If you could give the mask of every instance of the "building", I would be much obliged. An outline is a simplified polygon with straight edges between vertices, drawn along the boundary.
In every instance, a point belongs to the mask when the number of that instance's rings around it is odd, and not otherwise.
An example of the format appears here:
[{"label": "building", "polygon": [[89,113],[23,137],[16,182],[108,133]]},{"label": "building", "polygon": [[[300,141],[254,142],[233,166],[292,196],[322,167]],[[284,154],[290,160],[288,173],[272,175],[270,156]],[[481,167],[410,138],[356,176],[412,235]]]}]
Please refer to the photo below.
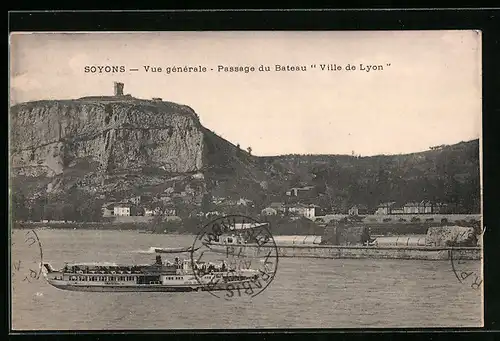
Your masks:
[{"label": "building", "polygon": [[254,201],[244,198],[240,198],[240,199],[236,201],[236,205],[241,206],[251,206],[253,202]]},{"label": "building", "polygon": [[403,207],[404,214],[430,214],[443,213],[446,209],[447,204],[437,203],[433,203],[427,200],[424,200],[420,202],[412,202],[406,203]]},{"label": "building", "polygon": [[288,191],[285,193],[289,196],[293,196],[301,198],[309,197],[314,195],[315,186],[306,186],[304,187],[296,187],[292,188]]},{"label": "building", "polygon": [[353,216],[364,215],[368,214],[368,208],[364,205],[354,205],[348,210],[348,214]]},{"label": "building", "polygon": [[278,202],[273,202],[268,206],[271,208],[277,211],[277,213],[281,213],[282,214],[286,213],[287,209],[287,208],[284,203]]},{"label": "building", "polygon": [[139,205],[141,202],[141,196],[137,196],[129,198],[128,197],[127,201],[132,204],[137,205]]},{"label": "building", "polygon": [[101,207],[102,216],[105,217],[110,217],[114,216],[114,208],[112,204],[106,204]]},{"label": "building", "polygon": [[433,208],[433,213],[437,214],[442,213],[448,213],[448,205],[443,203],[434,203]]},{"label": "building", "polygon": [[130,206],[124,205],[116,205],[118,206],[114,206],[113,213],[114,216],[130,216]]},{"label": "building", "polygon": [[375,214],[380,215],[387,215],[392,214],[392,211],[395,204],[395,202],[387,202],[379,204],[375,213]]},{"label": "building", "polygon": [[309,219],[314,220],[316,216],[316,209],[320,206],[314,205],[310,205],[300,204],[301,203],[287,206],[287,212],[294,215],[302,216]]},{"label": "building", "polygon": [[266,216],[277,215],[277,210],[271,207],[266,207],[261,211],[261,215]]},{"label": "building", "polygon": [[431,202],[426,200],[419,202],[419,204],[418,209],[420,214],[429,214],[433,213],[433,206]]},{"label": "building", "polygon": [[403,208],[394,208],[391,210],[391,214],[404,214],[404,212]]}]

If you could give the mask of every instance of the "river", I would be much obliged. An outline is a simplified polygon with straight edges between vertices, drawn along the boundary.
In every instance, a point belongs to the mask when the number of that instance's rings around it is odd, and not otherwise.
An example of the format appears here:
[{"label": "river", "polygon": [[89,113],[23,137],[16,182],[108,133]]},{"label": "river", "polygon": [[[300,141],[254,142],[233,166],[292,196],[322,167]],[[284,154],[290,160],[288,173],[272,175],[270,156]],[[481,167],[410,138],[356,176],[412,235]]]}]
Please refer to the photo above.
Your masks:
[{"label": "river", "polygon": [[[29,269],[34,269],[41,260],[38,245],[29,240],[28,230],[14,230],[12,252],[12,326],[15,330],[161,329],[303,328],[479,327],[483,325],[482,287],[475,291],[467,281],[459,282],[449,261],[325,259],[280,258],[275,279],[267,289],[254,298],[244,297],[227,300],[213,296],[206,292],[190,293],[100,293],[62,291],[51,286],[42,278],[31,278]],[[89,262],[146,263],[154,261],[154,254],[140,253],[152,246],[168,247],[191,246],[195,236],[161,234],[157,235],[126,231],[68,230],[35,229],[43,249],[43,260],[58,268],[66,262]],[[459,265],[476,274],[481,274],[481,261]]]}]

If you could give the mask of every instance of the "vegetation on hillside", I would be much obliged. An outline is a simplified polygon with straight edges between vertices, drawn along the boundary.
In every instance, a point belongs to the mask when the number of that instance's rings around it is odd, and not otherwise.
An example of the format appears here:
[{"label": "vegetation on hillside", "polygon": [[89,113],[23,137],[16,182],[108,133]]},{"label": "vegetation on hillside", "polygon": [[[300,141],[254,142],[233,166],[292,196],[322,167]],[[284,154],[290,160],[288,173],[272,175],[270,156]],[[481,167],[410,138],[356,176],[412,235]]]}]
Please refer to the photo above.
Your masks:
[{"label": "vegetation on hillside", "polygon": [[374,210],[381,202],[395,201],[398,205],[423,200],[429,200],[448,204],[454,213],[480,213],[480,187],[479,140],[474,140],[444,147],[441,149],[403,155],[384,155],[369,157],[361,157],[341,155],[294,155],[260,158],[261,165],[278,184],[281,180],[282,187],[278,190],[283,194],[288,187],[310,184],[315,185],[318,192],[317,203],[323,205],[327,203],[336,211],[346,212],[349,207],[356,204],[363,204]]}]

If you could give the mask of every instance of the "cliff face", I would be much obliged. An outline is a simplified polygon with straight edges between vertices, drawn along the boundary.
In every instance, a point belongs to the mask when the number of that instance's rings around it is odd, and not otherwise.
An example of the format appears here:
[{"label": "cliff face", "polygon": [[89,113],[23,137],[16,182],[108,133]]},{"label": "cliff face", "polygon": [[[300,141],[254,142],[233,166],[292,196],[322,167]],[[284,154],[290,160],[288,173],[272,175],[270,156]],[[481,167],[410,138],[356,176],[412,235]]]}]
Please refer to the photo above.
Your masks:
[{"label": "cliff face", "polygon": [[84,158],[94,166],[93,171],[102,174],[124,171],[135,171],[147,166],[170,172],[181,173],[199,171],[203,166],[203,135],[202,128],[195,113],[188,107],[167,102],[144,101],[133,99],[120,100],[113,98],[82,99],[69,101],[42,101],[19,104],[11,108],[11,162],[13,175],[38,176],[54,177]]}]

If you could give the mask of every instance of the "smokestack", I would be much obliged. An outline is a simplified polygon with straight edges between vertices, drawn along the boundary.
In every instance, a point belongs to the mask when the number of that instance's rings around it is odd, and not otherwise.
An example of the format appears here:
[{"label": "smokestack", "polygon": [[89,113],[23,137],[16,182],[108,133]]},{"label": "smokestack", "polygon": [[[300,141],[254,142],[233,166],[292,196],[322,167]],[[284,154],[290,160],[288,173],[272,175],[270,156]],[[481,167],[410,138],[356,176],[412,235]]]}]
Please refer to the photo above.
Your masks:
[{"label": "smokestack", "polygon": [[123,96],[124,83],[118,82],[114,82],[114,96]]}]

